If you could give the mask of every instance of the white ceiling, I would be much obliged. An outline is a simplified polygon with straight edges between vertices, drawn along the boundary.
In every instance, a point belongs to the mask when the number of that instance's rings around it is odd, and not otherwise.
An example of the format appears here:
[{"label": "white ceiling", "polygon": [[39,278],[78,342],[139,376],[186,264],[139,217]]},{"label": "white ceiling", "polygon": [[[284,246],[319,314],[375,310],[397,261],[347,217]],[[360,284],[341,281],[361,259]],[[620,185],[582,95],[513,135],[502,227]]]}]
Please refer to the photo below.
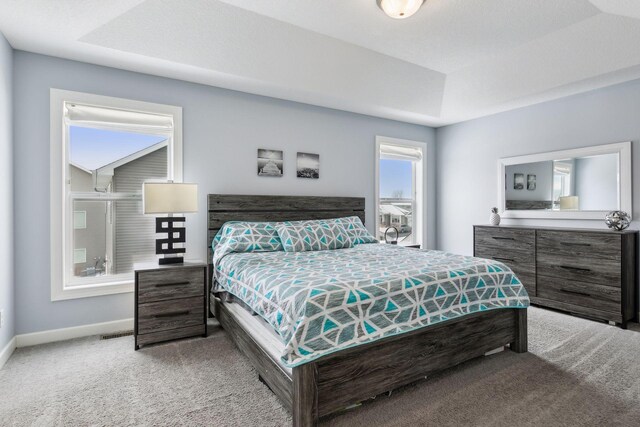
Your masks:
[{"label": "white ceiling", "polygon": [[0,0],[0,28],[14,48],[82,61],[175,78],[399,120],[437,126],[461,121],[589,90],[640,77],[640,0],[429,0],[417,14],[406,20],[390,20],[377,7],[373,0]]}]

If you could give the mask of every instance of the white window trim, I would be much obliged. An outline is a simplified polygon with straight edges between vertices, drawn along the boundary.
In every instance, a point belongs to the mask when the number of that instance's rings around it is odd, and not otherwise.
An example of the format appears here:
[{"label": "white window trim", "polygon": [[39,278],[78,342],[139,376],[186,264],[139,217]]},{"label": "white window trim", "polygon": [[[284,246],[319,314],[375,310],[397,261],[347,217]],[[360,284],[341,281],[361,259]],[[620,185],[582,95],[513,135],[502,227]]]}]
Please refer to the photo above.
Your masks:
[{"label": "white window trim", "polygon": [[426,181],[427,171],[427,146],[426,142],[416,141],[380,136],[376,136],[375,142],[375,164],[374,168],[375,180],[374,196],[375,202],[374,210],[375,216],[375,223],[374,236],[377,236],[380,223],[379,207],[380,203],[380,196],[379,192],[380,188],[380,145],[386,145],[409,146],[418,148],[422,151],[421,170],[417,170],[414,163],[413,173],[415,174],[416,189],[414,188],[416,204],[417,204],[415,217],[416,221],[416,226],[420,233],[416,244],[420,244],[422,248],[426,248],[427,236],[427,222],[425,216],[427,209],[426,205],[427,197],[427,185]]},{"label": "white window trim", "polygon": [[183,174],[183,158],[182,111],[181,107],[124,99],[56,89],[51,88],[50,93],[50,234],[51,280],[51,300],[55,301],[133,292],[133,279],[121,280],[113,276],[114,281],[107,283],[96,283],[66,288],[64,275],[66,259],[66,250],[65,239],[71,225],[66,213],[65,192],[66,183],[64,171],[68,160],[68,148],[66,142],[66,127],[64,123],[64,106],[65,102],[94,105],[112,108],[173,116],[173,124],[172,149],[168,152],[172,159],[173,171],[172,179],[177,182],[182,182]]}]

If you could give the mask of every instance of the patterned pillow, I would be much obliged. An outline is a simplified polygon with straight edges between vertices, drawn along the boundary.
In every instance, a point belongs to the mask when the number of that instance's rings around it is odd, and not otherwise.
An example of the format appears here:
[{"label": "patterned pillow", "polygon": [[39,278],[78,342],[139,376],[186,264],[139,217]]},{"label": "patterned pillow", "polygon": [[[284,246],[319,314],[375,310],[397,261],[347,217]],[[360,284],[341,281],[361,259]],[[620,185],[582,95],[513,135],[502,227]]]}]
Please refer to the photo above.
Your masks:
[{"label": "patterned pillow", "polygon": [[351,241],[352,245],[356,246],[354,245],[369,243],[378,243],[378,240],[368,232],[368,231],[364,226],[360,218],[356,216],[352,216],[350,217],[344,217],[338,219],[343,225]]},{"label": "patterned pillow", "polygon": [[249,252],[265,252],[282,251],[283,247],[274,223],[270,222],[240,222],[232,221],[224,224],[212,241],[212,248],[214,251],[214,263],[228,253]]},{"label": "patterned pillow", "polygon": [[285,251],[292,252],[327,250],[346,248],[351,247],[351,240],[340,220],[313,220],[286,222],[278,223],[276,227]]}]

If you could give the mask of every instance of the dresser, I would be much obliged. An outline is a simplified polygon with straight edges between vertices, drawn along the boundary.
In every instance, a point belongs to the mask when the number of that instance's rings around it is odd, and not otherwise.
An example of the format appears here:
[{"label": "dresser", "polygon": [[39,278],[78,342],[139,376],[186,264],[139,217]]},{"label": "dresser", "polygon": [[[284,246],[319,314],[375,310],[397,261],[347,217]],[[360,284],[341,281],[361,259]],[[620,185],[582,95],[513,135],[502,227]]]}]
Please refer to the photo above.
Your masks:
[{"label": "dresser", "polygon": [[138,350],[141,346],[175,339],[201,335],[206,336],[207,317],[206,264],[197,262],[186,262],[182,264],[159,265],[154,263],[135,265],[135,305],[134,328],[135,350]]},{"label": "dresser", "polygon": [[532,304],[556,309],[599,320],[614,322],[626,329],[628,321],[636,319],[638,308],[637,255],[638,231],[628,230],[617,232],[608,230],[515,226],[494,226],[476,225],[474,229],[474,256],[502,262],[511,268],[523,284],[530,297]]}]

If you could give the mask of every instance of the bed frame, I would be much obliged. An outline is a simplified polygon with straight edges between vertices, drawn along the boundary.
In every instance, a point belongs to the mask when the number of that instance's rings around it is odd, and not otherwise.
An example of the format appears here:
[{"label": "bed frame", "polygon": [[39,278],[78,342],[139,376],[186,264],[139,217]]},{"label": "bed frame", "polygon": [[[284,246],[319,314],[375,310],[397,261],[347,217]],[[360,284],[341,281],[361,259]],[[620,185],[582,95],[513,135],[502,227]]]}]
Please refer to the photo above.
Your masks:
[{"label": "bed frame", "polygon": [[[464,362],[483,355],[489,351],[509,344],[511,350],[520,353],[527,352],[527,309],[503,309],[477,313],[406,333],[337,352],[291,369],[284,366],[269,344],[270,332],[262,321],[239,308],[242,304],[224,292],[211,295],[210,306],[212,312],[237,346],[251,361],[259,376],[290,410],[296,427],[317,426],[319,418]],[[211,241],[224,222],[232,220],[271,221],[310,219],[323,219],[357,215],[365,222],[365,199],[350,197],[265,196],[209,194],[208,199],[208,218],[207,241]],[[209,263],[209,282],[211,285],[212,267]]]}]

